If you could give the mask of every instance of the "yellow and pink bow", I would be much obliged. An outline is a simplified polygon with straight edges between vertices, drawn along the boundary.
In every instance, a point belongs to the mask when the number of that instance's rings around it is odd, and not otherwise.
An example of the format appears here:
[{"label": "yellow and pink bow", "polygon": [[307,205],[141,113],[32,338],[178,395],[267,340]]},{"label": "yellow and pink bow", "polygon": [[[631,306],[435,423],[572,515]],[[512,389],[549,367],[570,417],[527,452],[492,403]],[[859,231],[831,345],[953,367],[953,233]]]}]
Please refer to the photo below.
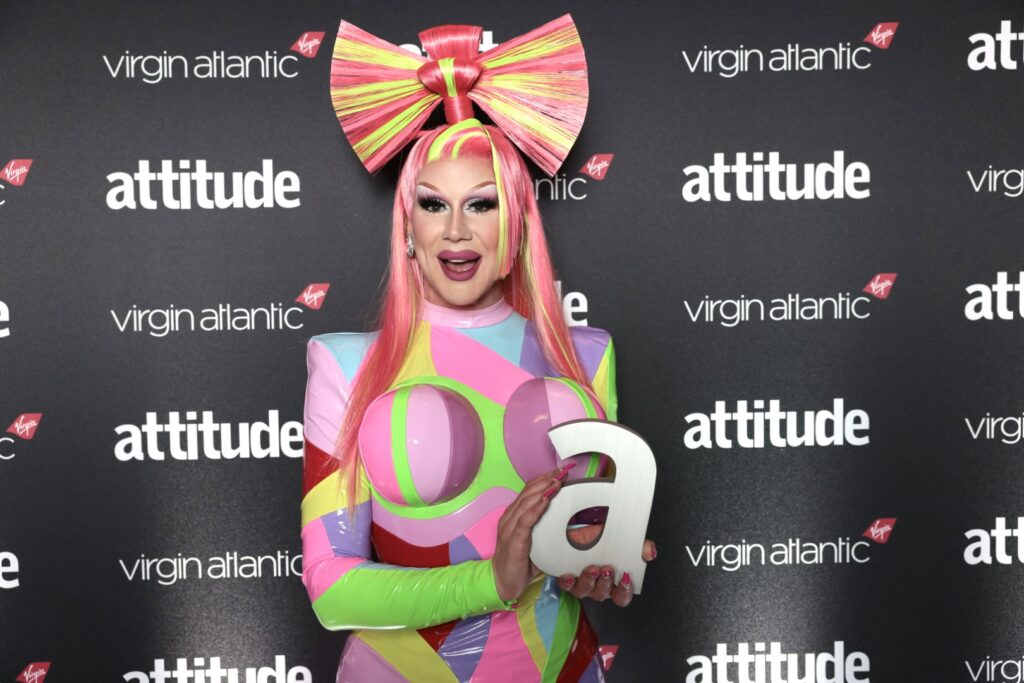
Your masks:
[{"label": "yellow and pink bow", "polygon": [[374,173],[418,134],[432,111],[442,102],[449,125],[474,118],[472,103],[476,103],[519,149],[549,175],[553,175],[567,156],[582,127],[588,100],[587,70],[583,48],[572,17],[568,14],[479,54],[481,27],[458,25],[439,26],[419,33],[428,57],[422,57],[383,40],[342,20],[333,52],[330,85],[332,102],[345,134],[364,166]]}]

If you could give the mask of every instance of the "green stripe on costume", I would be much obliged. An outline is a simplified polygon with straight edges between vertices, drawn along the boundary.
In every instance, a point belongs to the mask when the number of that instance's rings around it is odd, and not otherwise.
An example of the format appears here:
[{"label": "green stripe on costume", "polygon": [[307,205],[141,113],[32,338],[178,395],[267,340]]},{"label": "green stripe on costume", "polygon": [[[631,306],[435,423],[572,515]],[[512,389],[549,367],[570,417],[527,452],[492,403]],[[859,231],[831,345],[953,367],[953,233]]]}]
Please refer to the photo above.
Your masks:
[{"label": "green stripe on costume", "polygon": [[404,387],[395,391],[391,413],[391,442],[392,460],[399,487],[406,502],[412,505],[421,506],[425,504],[415,487],[408,458],[404,456],[406,452],[406,425],[410,388]]},{"label": "green stripe on costume", "polygon": [[350,630],[360,628],[422,628],[477,614],[509,610],[511,605],[498,597],[491,560],[474,560],[449,566],[425,569],[400,567],[367,562],[350,569],[313,602],[313,609],[323,626],[332,630]]},{"label": "green stripe on costume", "polygon": [[[596,419],[598,416],[591,399],[575,382],[564,378],[555,378],[564,384],[574,392],[585,410],[587,419]],[[596,476],[601,459],[599,455],[592,453],[588,459],[587,469],[584,476],[589,477]]]},{"label": "green stripe on costume", "polygon": [[391,388],[410,388],[419,384],[429,384],[454,391],[468,400],[479,417],[484,433],[484,454],[480,468],[470,485],[465,491],[451,499],[428,506],[399,505],[387,500],[376,491],[372,491],[374,501],[389,511],[404,518],[419,519],[433,519],[454,512],[473,500],[487,489],[500,487],[516,493],[522,489],[524,483],[515,470],[504,451],[503,421],[504,407],[462,383],[443,376],[410,377]]},{"label": "green stripe on costume", "polygon": [[555,683],[568,656],[575,637],[579,622],[581,606],[579,601],[569,593],[563,592],[560,597],[560,603],[551,648],[546,666],[542,674],[541,683]]}]

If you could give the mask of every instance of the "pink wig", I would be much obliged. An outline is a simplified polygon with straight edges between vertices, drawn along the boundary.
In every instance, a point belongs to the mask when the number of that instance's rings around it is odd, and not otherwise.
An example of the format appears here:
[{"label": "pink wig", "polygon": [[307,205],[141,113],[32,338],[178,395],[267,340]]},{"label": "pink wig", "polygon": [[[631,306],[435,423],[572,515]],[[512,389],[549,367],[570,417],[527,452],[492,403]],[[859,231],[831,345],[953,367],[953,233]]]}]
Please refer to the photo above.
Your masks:
[{"label": "pink wig", "polygon": [[415,260],[407,256],[405,248],[406,229],[414,206],[414,189],[419,172],[431,157],[451,158],[457,156],[485,159],[493,164],[499,193],[502,233],[498,241],[508,245],[504,259],[499,248],[503,295],[516,312],[534,322],[542,352],[554,371],[577,382],[593,395],[592,387],[573,346],[554,284],[555,277],[529,172],[520,155],[500,129],[473,121],[473,125],[444,126],[427,133],[412,147],[401,172],[395,194],[387,285],[378,315],[380,335],[370,349],[356,378],[335,452],[342,478],[346,483],[350,501],[354,501],[358,477],[358,430],[366,410],[372,401],[390,388],[408,353],[412,338],[420,319],[420,305],[423,298],[422,278]]}]

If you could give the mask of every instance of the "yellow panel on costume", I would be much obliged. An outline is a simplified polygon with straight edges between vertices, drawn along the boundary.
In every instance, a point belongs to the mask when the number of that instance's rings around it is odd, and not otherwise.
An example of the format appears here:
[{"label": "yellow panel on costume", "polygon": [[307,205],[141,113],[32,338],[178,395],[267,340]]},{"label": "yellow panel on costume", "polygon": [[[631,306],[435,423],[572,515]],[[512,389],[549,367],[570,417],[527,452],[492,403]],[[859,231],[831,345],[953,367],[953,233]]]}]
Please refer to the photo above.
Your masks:
[{"label": "yellow panel on costume", "polygon": [[376,651],[402,675],[411,681],[429,681],[441,683],[458,683],[458,679],[444,662],[419,634],[417,630],[409,629],[383,630],[373,630],[367,629],[349,637],[357,637]]},{"label": "yellow panel on costume", "polygon": [[605,411],[608,420],[613,421],[617,420],[617,398],[615,382],[615,359],[614,348],[610,340],[608,345],[592,381],[593,388]]},{"label": "yellow panel on costume", "polygon": [[[339,485],[339,472],[333,472],[322,480],[310,490],[302,500],[301,505],[301,523],[303,527],[311,521],[327,514],[335,512],[339,509],[346,507],[347,501],[347,487]],[[369,500],[369,491],[364,471],[360,467],[360,479],[354,506]]]},{"label": "yellow panel on costume", "polygon": [[393,385],[407,378],[423,376],[434,376],[438,375],[431,356],[430,347],[430,323],[421,322],[413,336],[410,352],[394,380]]},{"label": "yellow panel on costume", "polygon": [[543,671],[546,665],[548,652],[540,634],[536,619],[536,604],[545,580],[544,574],[540,574],[519,599],[517,611],[517,619],[521,634],[531,656],[539,671]]}]

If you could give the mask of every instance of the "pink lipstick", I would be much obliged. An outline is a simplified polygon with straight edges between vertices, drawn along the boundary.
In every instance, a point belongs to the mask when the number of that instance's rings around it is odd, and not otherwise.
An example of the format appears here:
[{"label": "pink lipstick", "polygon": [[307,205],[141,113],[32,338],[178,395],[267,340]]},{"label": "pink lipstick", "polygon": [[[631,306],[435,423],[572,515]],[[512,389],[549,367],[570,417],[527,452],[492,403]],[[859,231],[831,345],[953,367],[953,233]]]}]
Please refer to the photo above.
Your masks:
[{"label": "pink lipstick", "polygon": [[457,281],[467,281],[475,275],[481,260],[481,255],[473,250],[462,250],[458,251],[444,250],[437,255],[443,272],[449,279]]}]

